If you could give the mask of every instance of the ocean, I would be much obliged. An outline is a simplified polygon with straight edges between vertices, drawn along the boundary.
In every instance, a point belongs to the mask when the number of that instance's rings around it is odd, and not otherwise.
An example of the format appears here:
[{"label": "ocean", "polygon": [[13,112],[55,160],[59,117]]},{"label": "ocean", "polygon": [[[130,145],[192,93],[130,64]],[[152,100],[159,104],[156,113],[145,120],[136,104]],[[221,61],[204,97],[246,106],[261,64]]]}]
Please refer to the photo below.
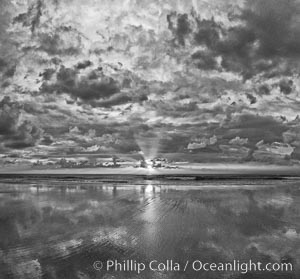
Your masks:
[{"label": "ocean", "polygon": [[[49,279],[130,278],[202,278],[206,279],[219,278],[260,278],[265,279],[272,278],[285,279],[300,278],[300,178],[293,176],[242,176],[237,175],[207,176],[176,176],[168,175],[154,176],[114,175],[6,175],[2,174],[0,180],[0,278],[45,278]],[[258,268],[260,262],[262,269]]]}]

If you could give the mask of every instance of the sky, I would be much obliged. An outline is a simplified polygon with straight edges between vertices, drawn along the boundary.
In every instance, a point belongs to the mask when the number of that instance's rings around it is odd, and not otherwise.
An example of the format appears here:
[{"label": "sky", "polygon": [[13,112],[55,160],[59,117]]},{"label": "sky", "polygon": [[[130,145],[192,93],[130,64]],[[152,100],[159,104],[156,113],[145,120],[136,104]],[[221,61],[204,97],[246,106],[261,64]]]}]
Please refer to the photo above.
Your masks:
[{"label": "sky", "polygon": [[300,159],[299,65],[300,59],[300,0],[190,0],[84,0],[0,0],[0,153],[4,156],[27,157],[52,157],[106,154],[143,154],[146,158],[168,153],[192,162],[257,162],[281,164],[298,164]]}]

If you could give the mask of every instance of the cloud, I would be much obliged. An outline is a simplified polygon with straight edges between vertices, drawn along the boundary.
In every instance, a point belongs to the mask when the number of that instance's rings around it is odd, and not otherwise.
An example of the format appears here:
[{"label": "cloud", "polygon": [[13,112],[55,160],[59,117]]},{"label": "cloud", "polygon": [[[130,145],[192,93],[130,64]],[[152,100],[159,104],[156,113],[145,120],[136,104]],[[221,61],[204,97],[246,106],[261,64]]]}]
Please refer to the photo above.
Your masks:
[{"label": "cloud", "polygon": [[10,148],[14,148],[18,149],[27,147],[34,146],[36,142],[41,138],[42,130],[34,125],[28,120],[20,121],[20,111],[21,107],[19,103],[11,101],[10,97],[6,96],[0,102],[0,137],[4,147]]},{"label": "cloud", "polygon": [[177,14],[176,12],[170,13],[172,14],[167,15],[168,27],[172,32],[176,38],[177,43],[184,46],[185,44],[185,37],[192,31],[190,25],[188,18],[188,14]]},{"label": "cloud", "polygon": [[13,4],[7,0],[3,0],[0,4],[0,79],[2,87],[6,87],[10,82],[9,78],[13,76],[15,72],[19,54],[18,54],[16,46],[12,37],[8,30],[10,26],[13,8]]},{"label": "cloud", "polygon": [[7,95],[6,97],[5,97],[1,100],[0,105],[0,111],[1,115],[0,120],[0,134],[3,135],[10,135],[15,133],[16,131],[16,126],[17,128],[20,113],[19,110],[20,108],[18,104],[14,102],[13,103]]},{"label": "cloud", "polygon": [[200,69],[207,70],[211,70],[218,69],[218,65],[217,61],[213,52],[207,51],[198,51],[194,53],[193,53],[191,57],[194,61],[195,65]]},{"label": "cloud", "polygon": [[[134,100],[133,99],[131,95],[127,93],[118,93],[104,100],[92,102],[91,105],[95,107],[111,107],[116,105],[120,105],[128,103],[129,103]],[[147,100],[147,97],[145,97],[145,100]]]},{"label": "cloud", "polygon": [[52,135],[49,135],[45,134],[41,140],[40,144],[45,145],[51,145],[54,141],[54,137],[53,139]]},{"label": "cloud", "polygon": [[91,66],[92,64],[92,62],[88,60],[85,60],[85,61],[77,63],[76,68],[79,70],[81,70]]},{"label": "cloud", "polygon": [[277,163],[287,163],[288,161],[284,162],[284,160],[288,160],[294,151],[296,149],[290,145],[286,143],[276,142],[274,142],[270,144],[266,144],[262,141],[260,141],[260,142],[256,144],[257,148],[252,155],[255,160],[266,162]]},{"label": "cloud", "polygon": [[76,134],[74,135],[80,134],[80,131],[77,126],[70,128],[69,131],[70,134]]},{"label": "cloud", "polygon": [[14,148],[18,149],[27,147],[34,146],[37,141],[38,140],[39,140],[42,133],[41,129],[35,126],[31,123],[29,121],[25,120],[22,124],[17,127],[17,129],[18,129],[14,135],[9,136],[9,137],[6,141],[5,147]]},{"label": "cloud", "polygon": [[[259,46],[257,52],[257,56],[261,56],[266,61],[263,63],[267,64],[268,59],[272,59],[271,71],[270,74],[275,73],[281,73],[285,75],[295,71],[300,57],[300,50],[299,52],[300,42],[299,37],[300,33],[300,29],[297,23],[300,13],[300,3],[297,1],[267,0],[269,1],[249,1],[249,10],[244,12],[244,16],[249,27],[252,28],[255,33]],[[256,63],[259,71],[259,63]]]},{"label": "cloud", "polygon": [[89,102],[89,101],[102,99],[110,97],[120,91],[120,85],[117,81],[110,77],[106,76],[99,70],[93,70],[89,72],[85,75],[81,75],[77,69],[71,68],[67,68],[62,65],[56,75],[56,80],[53,82],[44,82],[42,86],[41,90],[48,93],[53,93],[55,92],[59,94],[66,93],[70,95],[75,98],[79,98],[84,101]]},{"label": "cloud", "polygon": [[187,149],[191,150],[205,148],[206,146],[206,144],[200,143],[189,143],[187,147]]},{"label": "cloud", "polygon": [[264,84],[263,84],[259,86],[257,90],[257,93],[261,96],[265,95],[269,95],[270,93],[270,89],[268,85]]},{"label": "cloud", "polygon": [[229,141],[229,144],[236,145],[242,145],[240,146],[247,144],[248,142],[248,138],[244,138],[236,137],[232,139]]},{"label": "cloud", "polygon": [[293,88],[293,81],[291,80],[281,80],[279,84],[280,91],[284,94],[288,95],[292,92]]},{"label": "cloud", "polygon": [[[60,55],[78,55],[82,50],[82,37],[72,25],[59,24],[57,25],[52,21],[55,19],[48,15],[54,12],[51,1],[47,3],[41,0],[35,0],[28,4],[27,11],[18,14],[13,18],[12,22],[15,28],[24,36],[22,46],[25,52],[32,50],[35,52],[44,52],[51,56]],[[25,32],[28,28],[30,32]]]},{"label": "cloud", "polygon": [[54,139],[52,145],[61,148],[59,149],[69,150],[69,154],[73,154],[85,152],[91,153],[98,152],[110,153],[112,152],[129,153],[139,151],[140,149],[134,137],[134,132],[137,132],[138,128],[134,129],[126,124],[126,123],[119,127],[110,127],[110,122],[105,126],[100,126],[95,123],[95,129],[88,129],[87,131],[85,127],[70,127],[69,131],[62,135],[57,135],[57,139]]},{"label": "cloud", "polygon": [[238,145],[225,145],[221,144],[219,147],[226,156],[232,160],[246,160],[249,156],[250,149],[244,146]]},{"label": "cloud", "polygon": [[39,25],[40,21],[40,17],[42,16],[42,8],[43,4],[42,0],[38,0],[34,2],[28,7],[28,9],[26,13],[24,13],[20,14],[14,18],[13,23],[20,23],[25,27],[29,27],[31,32],[34,33],[36,29]]},{"label": "cloud", "polygon": [[251,94],[249,93],[246,94],[246,95],[250,102],[250,104],[255,104],[257,102],[257,98]]},{"label": "cloud", "polygon": [[291,158],[294,159],[299,160],[300,158],[300,126],[299,119],[298,117],[293,121],[291,122],[289,126],[289,130],[283,133],[283,142],[294,148],[292,155],[291,153]]},{"label": "cloud", "polygon": [[298,22],[300,11],[300,2],[293,0],[286,1],[284,0],[260,0],[250,1],[247,1],[247,7],[243,12],[242,17],[245,21],[247,25],[246,28],[249,28],[255,35],[255,37],[259,44],[257,52],[264,57],[272,57],[276,56],[289,57],[299,57],[300,53],[300,28]]},{"label": "cloud", "polygon": [[293,153],[294,149],[293,147],[286,143],[282,143],[274,142],[271,144],[264,144],[262,143],[258,145],[259,150],[263,150],[271,153],[276,154],[283,156],[289,156]]},{"label": "cloud", "polygon": [[233,138],[227,143],[220,144],[219,147],[223,154],[227,159],[236,161],[236,160],[241,162],[249,160],[249,158],[251,158],[252,151],[252,147],[248,143],[248,138],[241,138],[238,136],[234,138]]},{"label": "cloud", "polygon": [[298,146],[293,150],[295,151],[291,154],[291,158],[299,161],[300,159],[300,147]]},{"label": "cloud", "polygon": [[291,67],[295,67],[296,64],[286,65],[291,58],[291,62],[300,58],[300,42],[299,38],[300,32],[299,24],[297,23],[300,13],[300,9],[299,2],[295,1],[273,0],[256,0],[246,2],[246,6],[243,10],[240,19],[244,25],[236,26],[228,29],[224,40],[220,41],[217,47],[217,52],[222,55],[223,60],[222,64],[226,69],[240,72],[247,78],[260,73],[267,74],[277,69],[281,64],[285,64],[285,72]]},{"label": "cloud", "polygon": [[[299,23],[299,2],[291,0],[215,1],[171,1],[126,1],[120,5],[118,1],[98,1],[86,0],[83,4],[72,0],[54,1],[33,0],[28,2],[3,0],[0,4],[0,58],[1,94],[12,98],[2,109],[0,122],[2,149],[32,146],[31,154],[43,151],[58,155],[65,150],[73,154],[88,150],[92,152],[135,152],[153,143],[157,152],[178,152],[196,158],[196,153],[205,153],[206,159],[234,160],[246,157],[256,160],[252,155],[256,152],[264,152],[255,145],[261,140],[270,147],[274,142],[285,143],[295,148],[290,157],[296,156],[300,142],[296,126],[293,121],[298,113],[299,103]],[[139,137],[144,138],[145,143],[137,142]]]},{"label": "cloud", "polygon": [[202,50],[193,53],[190,57],[194,60],[197,67],[206,70],[221,69],[215,59],[216,57],[220,57],[221,61],[221,65],[224,70],[241,73],[246,80],[258,74],[271,76],[279,72],[286,74],[297,69],[300,56],[300,31],[298,20],[300,13],[300,2],[293,0],[250,0],[245,2],[245,5],[239,9],[234,18],[228,18],[229,22],[233,20],[234,24],[226,24],[213,18],[209,19],[203,18],[194,10],[188,14],[181,14],[173,13],[168,16],[168,20],[169,28],[172,32],[175,40],[179,46],[188,46],[187,40],[192,45],[201,46]]},{"label": "cloud", "polygon": [[254,144],[262,140],[266,142],[271,143],[275,141],[282,141],[282,135],[288,128],[283,122],[271,116],[265,116],[250,114],[235,114],[232,119],[228,119],[223,125],[224,131],[222,128],[220,131],[223,135],[224,138],[231,136],[237,136],[247,138],[250,144]]},{"label": "cloud", "polygon": [[70,27],[62,26],[57,28],[53,31],[43,32],[38,33],[38,45],[36,48],[37,50],[45,52],[51,56],[60,55],[78,55],[81,51],[82,45],[81,38],[77,32],[77,31]]},{"label": "cloud", "polygon": [[206,146],[214,145],[216,144],[218,140],[216,136],[215,135],[209,138],[199,138],[194,140],[194,142],[188,144],[187,149],[189,150],[202,149],[208,147]]},{"label": "cloud", "polygon": [[98,145],[92,145],[94,146],[87,147],[86,150],[88,152],[94,152],[99,150],[102,148]]}]

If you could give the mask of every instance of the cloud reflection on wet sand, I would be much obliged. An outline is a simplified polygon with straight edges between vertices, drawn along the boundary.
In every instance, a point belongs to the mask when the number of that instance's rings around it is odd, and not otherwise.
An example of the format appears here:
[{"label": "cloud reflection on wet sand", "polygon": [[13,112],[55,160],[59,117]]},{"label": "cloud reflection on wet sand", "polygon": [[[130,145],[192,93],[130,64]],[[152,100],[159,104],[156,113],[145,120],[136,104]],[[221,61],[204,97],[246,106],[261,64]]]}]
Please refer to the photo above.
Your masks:
[{"label": "cloud reflection on wet sand", "polygon": [[[72,186],[66,182],[62,182],[60,187],[52,187],[50,181],[38,187],[29,185],[1,184],[0,209],[0,252],[1,256],[0,267],[3,278],[157,278],[194,278],[204,276],[208,278],[295,278],[299,275],[300,241],[299,208],[300,192],[296,182],[275,181],[266,187],[263,181],[245,187],[218,187],[212,183],[196,182],[204,187],[192,187],[194,182],[184,182],[186,187],[159,186],[148,181],[144,186],[124,186],[116,184],[83,183]],[[294,264],[294,273],[249,273],[245,275],[233,272],[203,273],[188,270],[184,272],[154,272],[146,271],[139,275],[129,272],[99,272],[94,270],[92,265],[94,261],[109,259],[137,259],[144,261],[173,259],[180,263],[189,260],[199,259],[209,262],[223,262],[237,259],[241,261],[281,262],[288,261]]]}]

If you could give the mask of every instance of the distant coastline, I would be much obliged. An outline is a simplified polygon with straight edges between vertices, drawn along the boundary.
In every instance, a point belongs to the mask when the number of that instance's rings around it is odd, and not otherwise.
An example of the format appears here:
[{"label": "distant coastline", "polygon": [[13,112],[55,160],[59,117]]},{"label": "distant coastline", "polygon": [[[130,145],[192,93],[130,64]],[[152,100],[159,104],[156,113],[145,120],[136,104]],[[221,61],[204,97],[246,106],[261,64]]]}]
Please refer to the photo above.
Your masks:
[{"label": "distant coastline", "polygon": [[10,167],[0,168],[0,174],[28,174],[71,175],[107,175],[113,174],[124,175],[165,175],[219,175],[231,175],[229,174],[238,175],[268,175],[277,176],[279,175],[300,176],[300,166],[296,165],[292,166],[245,164],[186,164],[181,166],[177,169],[153,169],[128,167],[112,168],[79,168],[75,169],[71,168],[50,168],[38,169],[27,167]]}]

